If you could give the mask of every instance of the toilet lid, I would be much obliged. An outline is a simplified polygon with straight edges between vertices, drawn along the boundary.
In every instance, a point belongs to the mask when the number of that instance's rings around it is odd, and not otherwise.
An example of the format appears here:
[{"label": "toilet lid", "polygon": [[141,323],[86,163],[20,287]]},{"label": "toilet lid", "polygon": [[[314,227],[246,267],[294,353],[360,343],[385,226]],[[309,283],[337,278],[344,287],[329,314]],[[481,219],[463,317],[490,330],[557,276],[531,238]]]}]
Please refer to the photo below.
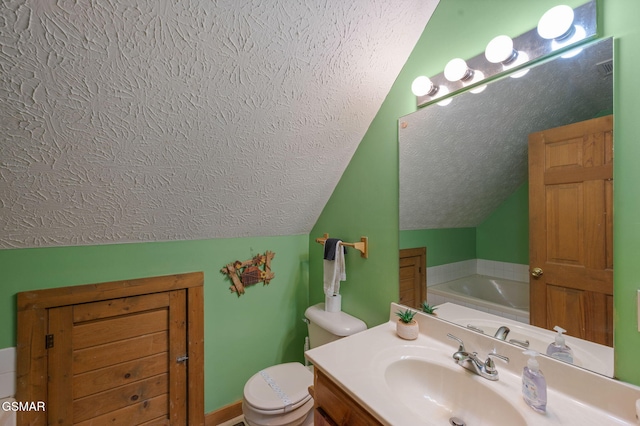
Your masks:
[{"label": "toilet lid", "polygon": [[311,397],[308,392],[308,387],[313,384],[313,374],[301,363],[294,362],[272,366],[257,373],[249,379],[244,388],[244,397],[246,402],[256,409],[268,412],[275,412],[279,411],[286,412],[296,409],[308,401]]}]

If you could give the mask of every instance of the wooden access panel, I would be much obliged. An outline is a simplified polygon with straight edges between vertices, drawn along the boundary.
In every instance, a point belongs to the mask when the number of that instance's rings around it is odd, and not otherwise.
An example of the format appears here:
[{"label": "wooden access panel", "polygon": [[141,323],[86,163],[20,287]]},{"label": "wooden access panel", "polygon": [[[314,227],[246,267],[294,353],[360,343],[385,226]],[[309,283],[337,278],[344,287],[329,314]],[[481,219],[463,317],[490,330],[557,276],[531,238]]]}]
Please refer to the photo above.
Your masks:
[{"label": "wooden access panel", "polygon": [[419,248],[405,249],[400,250],[399,265],[399,303],[414,308],[419,308],[426,299],[426,247]]},{"label": "wooden access panel", "polygon": [[20,424],[92,425],[101,424],[162,424],[169,425],[204,424],[203,389],[203,351],[202,273],[182,275],[19,293],[18,380],[17,398],[22,401],[47,401],[47,413],[24,412],[19,419]]},{"label": "wooden access panel", "polygon": [[613,268],[613,150],[612,115],[531,134],[529,138],[530,265],[532,272],[530,283],[531,324],[550,329],[556,325],[565,328],[570,335],[611,346],[613,342],[612,324]]}]

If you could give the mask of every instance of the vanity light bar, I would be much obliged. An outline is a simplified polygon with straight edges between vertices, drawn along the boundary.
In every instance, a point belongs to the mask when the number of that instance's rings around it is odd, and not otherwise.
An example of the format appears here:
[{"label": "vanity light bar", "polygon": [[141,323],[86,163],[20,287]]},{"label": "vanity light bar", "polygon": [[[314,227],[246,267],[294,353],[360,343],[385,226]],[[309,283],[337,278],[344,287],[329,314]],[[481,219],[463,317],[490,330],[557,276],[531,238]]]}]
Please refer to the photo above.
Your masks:
[{"label": "vanity light bar", "polygon": [[[416,95],[417,106],[422,107],[437,101],[441,103],[439,99],[455,93],[467,87],[482,87],[481,83],[486,85],[486,80],[492,79],[515,69],[524,68],[534,62],[552,53],[569,50],[594,38],[597,34],[596,0],[590,1],[574,9],[573,27],[579,28],[581,37],[584,29],[584,38],[575,39],[566,36],[566,40],[546,39],[539,34],[537,27],[513,39],[513,51],[525,57],[525,61],[521,60],[516,64],[510,63],[506,65],[502,62],[493,63],[488,60],[484,52],[466,61],[467,69],[476,74],[476,78],[453,81],[447,79],[444,72],[430,78],[433,88],[428,94]],[[548,32],[543,31],[543,35],[547,36]],[[451,71],[446,73],[451,78]]]}]

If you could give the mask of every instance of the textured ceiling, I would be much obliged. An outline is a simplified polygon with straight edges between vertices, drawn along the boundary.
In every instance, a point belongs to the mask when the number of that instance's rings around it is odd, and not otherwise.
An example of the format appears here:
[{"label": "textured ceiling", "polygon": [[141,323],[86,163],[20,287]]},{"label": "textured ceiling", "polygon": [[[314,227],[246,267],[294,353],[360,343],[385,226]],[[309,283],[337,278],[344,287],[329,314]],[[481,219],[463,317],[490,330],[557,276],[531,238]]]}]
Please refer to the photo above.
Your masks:
[{"label": "textured ceiling", "polygon": [[11,248],[252,236],[291,235],[310,231],[435,8],[438,0],[312,0],[212,1],[126,0],[74,1],[15,0],[3,2],[0,11],[0,248]]},{"label": "textured ceiling", "polygon": [[528,135],[535,132],[589,119],[603,113],[611,113],[613,109],[613,77],[600,74],[597,64],[612,59],[612,41],[608,39],[592,45],[573,58],[559,58],[533,68],[524,76],[516,79],[508,77],[491,83],[482,93],[476,94],[466,92],[456,96],[448,106],[432,105],[402,118],[399,132],[400,154],[400,230],[470,227],[476,227],[527,179],[528,159],[527,155]]}]

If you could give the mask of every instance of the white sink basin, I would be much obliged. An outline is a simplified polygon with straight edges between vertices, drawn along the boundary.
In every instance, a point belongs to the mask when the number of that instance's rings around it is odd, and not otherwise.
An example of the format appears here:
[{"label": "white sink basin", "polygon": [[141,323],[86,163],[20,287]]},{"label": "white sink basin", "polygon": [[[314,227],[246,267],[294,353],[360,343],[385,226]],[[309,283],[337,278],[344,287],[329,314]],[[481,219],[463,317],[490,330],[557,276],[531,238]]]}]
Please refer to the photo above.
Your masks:
[{"label": "white sink basin", "polygon": [[457,365],[448,366],[422,359],[409,357],[400,359],[387,365],[384,374],[385,381],[394,398],[425,423],[447,425],[450,418],[455,417],[470,425],[527,425],[525,419],[506,399],[491,389],[491,386],[499,386],[499,382],[488,381],[485,385],[482,381],[486,380]]}]

